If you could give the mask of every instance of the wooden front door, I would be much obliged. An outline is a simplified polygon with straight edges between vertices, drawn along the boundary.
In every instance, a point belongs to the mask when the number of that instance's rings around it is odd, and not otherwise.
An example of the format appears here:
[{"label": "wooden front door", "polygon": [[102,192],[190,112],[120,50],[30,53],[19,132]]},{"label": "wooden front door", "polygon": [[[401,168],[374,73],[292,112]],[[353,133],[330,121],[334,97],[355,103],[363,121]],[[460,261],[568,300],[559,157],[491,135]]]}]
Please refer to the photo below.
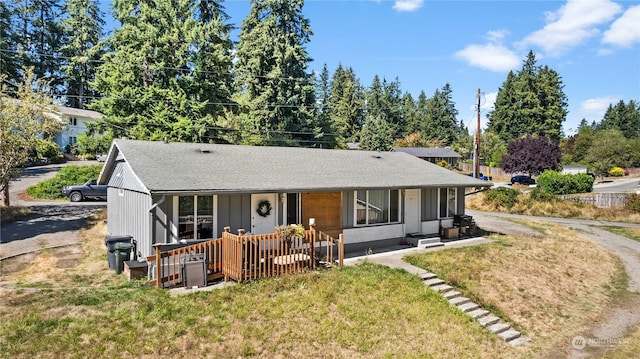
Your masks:
[{"label": "wooden front door", "polygon": [[342,197],[341,192],[317,192],[315,193],[302,193],[301,202],[301,209],[302,223],[307,227],[309,222],[309,218],[315,218],[316,229],[337,238],[342,232],[342,215],[341,211],[342,205]]}]

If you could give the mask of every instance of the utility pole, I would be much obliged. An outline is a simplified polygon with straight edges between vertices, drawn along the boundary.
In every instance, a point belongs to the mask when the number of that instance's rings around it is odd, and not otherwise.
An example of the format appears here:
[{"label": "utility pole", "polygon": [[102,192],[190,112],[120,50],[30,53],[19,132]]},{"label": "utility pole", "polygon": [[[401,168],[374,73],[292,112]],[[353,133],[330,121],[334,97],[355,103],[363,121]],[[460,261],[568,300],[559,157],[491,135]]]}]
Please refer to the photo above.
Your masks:
[{"label": "utility pole", "polygon": [[475,139],[474,150],[474,177],[479,179],[480,167],[480,163],[479,159],[480,153],[479,146],[480,148],[480,109],[481,103],[480,105],[481,93],[479,88],[478,93],[477,116],[477,127]]}]

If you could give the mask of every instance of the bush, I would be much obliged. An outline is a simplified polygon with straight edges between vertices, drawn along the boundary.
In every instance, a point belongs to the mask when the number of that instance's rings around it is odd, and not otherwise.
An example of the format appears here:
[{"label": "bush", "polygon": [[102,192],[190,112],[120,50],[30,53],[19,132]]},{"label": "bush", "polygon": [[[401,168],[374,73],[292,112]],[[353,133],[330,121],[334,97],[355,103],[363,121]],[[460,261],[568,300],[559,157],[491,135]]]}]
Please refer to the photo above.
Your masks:
[{"label": "bush", "polygon": [[450,169],[450,165],[447,161],[443,160],[442,160],[438,162],[437,161],[437,165],[444,168],[449,169]]},{"label": "bush", "polygon": [[59,171],[56,176],[39,183],[26,189],[26,193],[33,198],[48,199],[53,199],[64,198],[61,192],[64,186],[81,184],[91,179],[96,179],[99,175],[103,164],[98,165],[92,165],[82,166],[74,165],[66,166]]},{"label": "bush", "polygon": [[609,175],[615,177],[621,177],[624,175],[624,171],[622,168],[618,167],[614,167],[609,171]]},{"label": "bush", "polygon": [[35,153],[33,153],[35,158],[45,158],[50,160],[55,161],[63,157],[59,147],[56,143],[49,140],[38,139],[35,148]]},{"label": "bush", "polygon": [[485,202],[492,204],[496,207],[502,207],[510,209],[514,206],[517,201],[517,198],[520,192],[512,188],[502,187],[493,189],[489,189],[485,194]]},{"label": "bush", "polygon": [[626,202],[625,203],[625,208],[631,211],[631,212],[640,213],[640,195],[633,193],[628,197]]},{"label": "bush", "polygon": [[529,193],[531,199],[535,201],[545,202],[549,202],[553,200],[555,198],[553,194],[546,192],[540,188],[536,187]]},{"label": "bush", "polygon": [[554,195],[560,195],[592,192],[594,178],[585,173],[573,174],[560,174],[558,171],[547,170],[537,178],[539,188],[548,193]]}]

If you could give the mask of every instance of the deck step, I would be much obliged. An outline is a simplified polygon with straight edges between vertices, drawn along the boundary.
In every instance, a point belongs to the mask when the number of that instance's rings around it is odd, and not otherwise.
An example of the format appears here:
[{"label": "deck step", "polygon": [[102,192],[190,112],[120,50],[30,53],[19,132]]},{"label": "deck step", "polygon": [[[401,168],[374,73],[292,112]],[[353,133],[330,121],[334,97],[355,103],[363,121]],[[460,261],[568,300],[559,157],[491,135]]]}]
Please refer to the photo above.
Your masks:
[{"label": "deck step", "polygon": [[501,319],[492,314],[485,316],[478,319],[479,324],[483,326],[483,327],[487,327],[491,325],[493,325],[499,322],[500,320]]},{"label": "deck step", "polygon": [[457,291],[453,290],[451,290],[444,293],[443,294],[444,297],[448,300],[461,296],[461,293]]},{"label": "deck step", "polygon": [[521,336],[521,333],[518,331],[511,329],[509,329],[498,334],[499,337],[505,341],[509,342],[510,341],[515,339]]},{"label": "deck step", "polygon": [[445,283],[444,280],[437,278],[433,278],[424,281],[424,284],[431,287],[438,285],[444,284]]},{"label": "deck step", "polygon": [[470,312],[479,308],[480,307],[476,304],[472,302],[470,302],[457,306],[459,309],[465,313],[466,313]]},{"label": "deck step", "polygon": [[428,280],[432,279],[437,278],[437,275],[435,273],[427,272],[423,272],[418,274],[421,280],[425,281]]},{"label": "deck step", "polygon": [[431,288],[437,292],[442,293],[444,293],[453,290],[453,287],[449,285],[445,284],[439,284],[441,285],[432,286]]},{"label": "deck step", "polygon": [[469,298],[463,297],[457,297],[448,300],[449,302],[450,303],[456,306],[457,306],[468,303],[471,301]]},{"label": "deck step", "polygon": [[467,313],[468,315],[477,320],[489,314],[489,311],[480,308],[478,309],[477,309]]},{"label": "deck step", "polygon": [[507,324],[503,323],[497,323],[487,327],[488,330],[495,334],[499,334],[508,330],[512,327],[511,326]]}]

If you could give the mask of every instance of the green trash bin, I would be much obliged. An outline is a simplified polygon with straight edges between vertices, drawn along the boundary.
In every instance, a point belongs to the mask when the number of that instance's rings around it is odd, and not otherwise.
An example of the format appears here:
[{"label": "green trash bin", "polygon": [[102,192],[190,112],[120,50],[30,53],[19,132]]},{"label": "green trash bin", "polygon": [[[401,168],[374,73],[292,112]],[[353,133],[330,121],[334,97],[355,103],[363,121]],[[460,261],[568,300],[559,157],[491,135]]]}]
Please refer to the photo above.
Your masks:
[{"label": "green trash bin", "polygon": [[118,242],[114,244],[116,271],[117,275],[118,274],[122,273],[124,269],[124,262],[130,260],[130,256],[133,245],[130,243]]}]

